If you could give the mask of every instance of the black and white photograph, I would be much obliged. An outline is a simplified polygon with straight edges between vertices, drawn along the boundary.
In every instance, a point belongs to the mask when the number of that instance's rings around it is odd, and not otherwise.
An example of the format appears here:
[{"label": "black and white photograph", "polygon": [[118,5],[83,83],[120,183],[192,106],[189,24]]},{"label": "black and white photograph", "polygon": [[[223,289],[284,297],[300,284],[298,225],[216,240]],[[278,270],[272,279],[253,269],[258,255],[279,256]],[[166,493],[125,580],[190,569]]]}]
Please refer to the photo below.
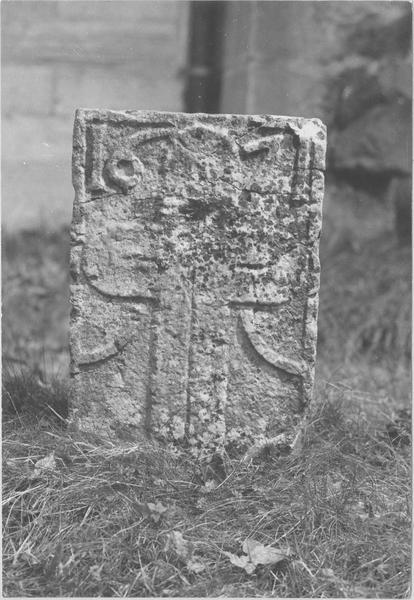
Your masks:
[{"label": "black and white photograph", "polygon": [[391,0],[1,0],[2,505],[3,598],[411,598],[412,556],[412,2]]}]

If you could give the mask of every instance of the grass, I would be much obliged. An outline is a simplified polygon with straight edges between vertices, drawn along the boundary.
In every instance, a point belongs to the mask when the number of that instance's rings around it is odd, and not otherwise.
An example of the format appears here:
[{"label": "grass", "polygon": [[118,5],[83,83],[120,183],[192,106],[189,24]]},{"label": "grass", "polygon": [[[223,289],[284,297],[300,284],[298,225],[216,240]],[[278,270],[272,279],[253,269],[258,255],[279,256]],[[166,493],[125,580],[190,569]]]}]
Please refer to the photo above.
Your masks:
[{"label": "grass", "polygon": [[13,367],[19,374],[23,368],[32,372],[34,368],[43,373],[53,373],[63,379],[68,369],[68,339],[70,306],[69,301],[69,236],[66,228],[56,232],[40,231],[27,231],[15,236],[3,231],[2,238],[2,305],[3,309],[2,322],[2,355],[8,369]]},{"label": "grass", "polygon": [[373,364],[394,359],[396,364],[409,363],[411,355],[411,246],[402,246],[394,239],[380,235],[364,244],[358,251],[349,250],[335,255],[323,254],[321,261],[320,319],[318,325],[318,339],[320,352],[325,356],[333,355],[336,361],[341,359],[360,360],[360,358],[371,358]]},{"label": "grass", "polygon": [[[66,382],[68,317],[67,232],[55,234],[44,232],[3,238],[3,429],[3,595],[8,596],[101,596],[346,597],[401,598],[410,596],[411,534],[411,482],[410,415],[407,410],[410,404],[410,250],[389,239],[375,238],[359,247],[353,243],[322,244],[322,270],[317,377],[314,406],[301,447],[293,455],[281,456],[270,446],[246,461],[242,457],[214,456],[210,464],[191,462],[184,452],[173,454],[162,448],[154,448],[145,443],[119,446],[93,436],[74,432],[67,427],[68,389]],[[242,546],[248,540],[283,551],[285,558],[276,563],[251,565],[249,571],[232,563],[248,560]]]},{"label": "grass", "polygon": [[[3,591],[5,596],[183,596],[374,597],[409,597],[411,553],[410,524],[411,487],[410,454],[407,443],[394,445],[385,428],[376,430],[362,410],[350,417],[339,386],[326,383],[320,394],[301,448],[296,455],[280,456],[270,447],[250,461],[223,456],[219,468],[193,463],[182,453],[177,455],[142,444],[120,446],[68,430],[55,408],[65,406],[64,390],[50,386],[37,396],[37,410],[21,404],[16,415],[16,399],[21,397],[21,389],[8,386],[10,401],[3,418],[3,521]],[[287,558],[274,565],[258,565],[251,574],[232,564],[226,552],[242,556],[242,543],[249,539],[288,552]]]}]

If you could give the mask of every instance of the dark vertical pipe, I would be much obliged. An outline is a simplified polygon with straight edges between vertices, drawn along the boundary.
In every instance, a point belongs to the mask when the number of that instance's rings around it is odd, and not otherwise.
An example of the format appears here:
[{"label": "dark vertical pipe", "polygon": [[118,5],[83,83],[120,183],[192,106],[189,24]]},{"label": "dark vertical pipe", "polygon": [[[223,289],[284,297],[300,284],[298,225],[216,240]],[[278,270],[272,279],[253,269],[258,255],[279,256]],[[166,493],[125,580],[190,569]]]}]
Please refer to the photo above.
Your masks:
[{"label": "dark vertical pipe", "polygon": [[194,1],[190,2],[189,36],[186,86],[184,96],[185,112],[199,112],[214,113],[219,112],[220,104],[221,70],[222,44],[224,21],[224,14],[226,2],[221,0],[214,1]]}]

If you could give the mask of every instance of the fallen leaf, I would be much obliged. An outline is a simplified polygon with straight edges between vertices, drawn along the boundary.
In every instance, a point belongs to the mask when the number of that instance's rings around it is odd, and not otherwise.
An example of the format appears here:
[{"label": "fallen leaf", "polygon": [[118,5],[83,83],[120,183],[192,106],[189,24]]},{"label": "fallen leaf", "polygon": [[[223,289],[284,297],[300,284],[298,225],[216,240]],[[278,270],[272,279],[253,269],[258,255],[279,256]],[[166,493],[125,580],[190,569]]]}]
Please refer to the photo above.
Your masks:
[{"label": "fallen leaf", "polygon": [[166,483],[167,482],[163,479],[159,478],[155,478],[153,481],[154,485],[162,487],[165,487]]},{"label": "fallen leaf", "polygon": [[41,459],[36,462],[34,466],[33,477],[38,477],[42,475],[46,471],[52,471],[56,470],[56,463],[54,455],[54,452],[53,452],[42,459]]},{"label": "fallen leaf", "polygon": [[229,552],[222,552],[229,558],[231,563],[235,566],[243,569],[249,574],[253,573],[256,567],[257,566],[250,562],[249,557],[245,555],[239,556]]},{"label": "fallen leaf", "polygon": [[180,531],[173,531],[167,535],[167,542],[164,549],[167,551],[172,548],[180,559],[185,562],[186,566],[189,571],[197,574],[203,572],[206,568],[206,566],[200,557],[193,556],[194,547],[193,543],[185,539]]},{"label": "fallen leaf", "polygon": [[217,484],[215,480],[214,479],[210,479],[205,482],[205,483],[203,491],[207,492],[208,493],[214,490],[217,486]]},{"label": "fallen leaf", "polygon": [[252,574],[259,564],[266,565],[276,564],[281,561],[289,557],[291,553],[289,549],[277,549],[270,546],[265,546],[259,542],[250,539],[243,542],[243,550],[246,554],[239,556],[229,552],[223,552],[229,558],[231,563],[236,566],[245,570],[248,574]]},{"label": "fallen leaf", "polygon": [[330,568],[322,568],[321,571],[320,571],[323,576],[330,578],[335,578],[335,576],[334,571]]},{"label": "fallen leaf", "polygon": [[169,509],[163,505],[162,504],[162,503],[158,501],[157,503],[147,503],[147,506],[150,512],[150,515],[152,519],[156,522],[158,522],[163,514]]},{"label": "fallen leaf", "polygon": [[158,522],[163,514],[168,510],[168,507],[163,506],[159,501],[156,503],[142,503],[134,500],[133,505],[134,510],[141,516],[145,518],[151,518],[153,521]]},{"label": "fallen leaf", "polygon": [[101,580],[101,572],[104,565],[102,564],[100,565],[92,565],[89,569],[89,573],[92,578],[96,581],[100,582]]},{"label": "fallen leaf", "polygon": [[193,558],[188,561],[186,565],[188,570],[195,573],[200,573],[204,571],[206,567],[204,563],[199,560]]},{"label": "fallen leaf", "polygon": [[166,551],[172,547],[176,553],[182,560],[187,561],[190,559],[193,551],[193,544],[187,540],[185,540],[181,532],[177,531],[173,531],[167,535],[167,543],[165,549]]},{"label": "fallen leaf", "polygon": [[342,488],[342,482],[340,481],[334,481],[328,474],[327,481],[327,497],[330,498],[335,496],[341,492]]},{"label": "fallen leaf", "polygon": [[290,554],[290,550],[277,549],[270,546],[266,546],[254,540],[246,540],[243,544],[243,550],[249,557],[251,562],[256,565],[259,564],[275,564],[287,558]]},{"label": "fallen leaf", "polygon": [[358,501],[351,507],[355,515],[356,515],[363,521],[369,518],[369,514],[367,512],[366,507],[364,502],[360,500],[361,501]]}]

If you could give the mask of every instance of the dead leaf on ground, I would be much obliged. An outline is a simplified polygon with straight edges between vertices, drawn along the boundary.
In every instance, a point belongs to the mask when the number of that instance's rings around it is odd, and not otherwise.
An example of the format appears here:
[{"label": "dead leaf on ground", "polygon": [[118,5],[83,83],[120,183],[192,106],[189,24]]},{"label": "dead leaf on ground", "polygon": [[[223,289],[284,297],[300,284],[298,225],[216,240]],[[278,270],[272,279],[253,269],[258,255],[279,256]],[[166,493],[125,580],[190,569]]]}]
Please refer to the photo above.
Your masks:
[{"label": "dead leaf on ground", "polygon": [[173,531],[167,535],[167,542],[165,546],[165,551],[172,549],[185,564],[188,570],[196,574],[205,571],[206,566],[201,557],[194,555],[194,544],[184,538],[181,532],[177,531]]},{"label": "dead leaf on ground", "polygon": [[150,512],[150,515],[152,519],[156,522],[158,522],[164,513],[169,509],[160,502],[159,501],[155,503],[147,503],[147,506]]},{"label": "dead leaf on ground", "polygon": [[167,551],[172,548],[178,556],[183,560],[186,561],[190,559],[193,551],[193,544],[189,541],[184,539],[182,533],[178,531],[173,531],[167,534],[167,542],[165,548],[166,552]]},{"label": "dead leaf on ground", "polygon": [[245,554],[241,556],[238,556],[229,552],[223,552],[229,558],[231,563],[236,566],[245,570],[248,574],[252,574],[258,565],[274,565],[286,559],[291,555],[291,551],[288,549],[278,549],[271,546],[266,546],[257,541],[250,539],[244,541],[242,548]]},{"label": "dead leaf on ground", "polygon": [[250,562],[249,557],[245,555],[238,556],[230,552],[222,551],[229,559],[232,564],[237,567],[244,569],[248,574],[252,574],[257,566],[254,563]]},{"label": "dead leaf on ground", "polygon": [[200,573],[204,571],[206,567],[206,565],[200,560],[202,559],[191,558],[186,564],[188,570],[194,573]]},{"label": "dead leaf on ground", "polygon": [[133,507],[136,513],[145,518],[151,518],[154,522],[158,522],[164,514],[164,513],[168,511],[168,507],[165,507],[162,503],[158,501],[155,503],[147,502],[149,503],[143,503],[136,501],[133,502]]},{"label": "dead leaf on ground", "polygon": [[56,463],[55,459],[54,452],[53,452],[43,458],[37,461],[34,466],[34,470],[31,477],[39,477],[43,475],[48,471],[56,471]]}]

